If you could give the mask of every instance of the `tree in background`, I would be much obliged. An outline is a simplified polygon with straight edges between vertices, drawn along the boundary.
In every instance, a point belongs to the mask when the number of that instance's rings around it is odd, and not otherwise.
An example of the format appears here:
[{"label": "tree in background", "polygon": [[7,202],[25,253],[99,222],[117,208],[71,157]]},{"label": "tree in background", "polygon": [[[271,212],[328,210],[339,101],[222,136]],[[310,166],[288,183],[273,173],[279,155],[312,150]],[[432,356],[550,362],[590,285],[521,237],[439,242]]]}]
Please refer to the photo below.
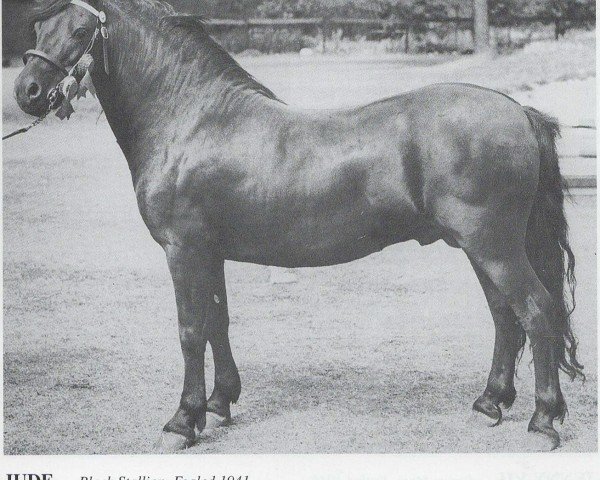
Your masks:
[{"label": "tree in background", "polygon": [[540,15],[555,16],[577,20],[582,23],[595,17],[595,0],[204,0],[200,2],[196,0],[168,0],[178,11],[204,15],[214,18],[247,18],[252,17],[281,18],[289,17],[302,18],[323,16],[389,18],[393,16],[400,19],[410,16],[428,15],[445,10],[463,16],[470,16],[476,11],[484,13],[487,7],[490,22],[497,25],[509,23],[511,17]]},{"label": "tree in background", "polygon": [[166,0],[178,11],[184,13],[198,14],[213,18],[244,18],[256,16],[256,11],[258,7],[265,0],[204,0],[200,1],[194,0]]},{"label": "tree in background", "polygon": [[[485,18],[489,16],[489,22],[496,26],[510,27],[515,24],[515,17],[530,16],[544,16],[555,23],[555,33],[557,38],[569,28],[576,27],[592,28],[595,24],[596,0],[200,0],[167,0],[178,12],[203,15],[212,18],[225,18],[242,19],[254,17],[282,18],[331,17],[397,19],[402,21],[414,19],[425,19],[440,15],[470,17],[476,12],[475,32],[476,43],[480,50],[489,46],[489,27],[486,27]],[[32,33],[26,27],[26,12],[32,0],[3,0],[3,60],[19,55],[25,50],[33,46]],[[422,23],[410,31],[418,34],[418,28],[442,28]],[[304,39],[298,45],[306,43]]]},{"label": "tree in background", "polygon": [[510,26],[513,22],[513,17],[527,14],[525,11],[526,4],[521,0],[488,0],[489,15],[492,21],[495,26]]},{"label": "tree in background", "polygon": [[[204,0],[200,3],[196,0],[167,0],[180,12],[205,15],[214,18],[247,18],[251,17],[282,18],[289,17],[302,18],[331,15],[345,17],[376,17],[381,9],[382,1],[374,0]],[[392,3],[398,3],[398,0],[392,0]],[[404,0],[405,4],[409,0]]]},{"label": "tree in background", "polygon": [[595,24],[596,5],[595,1],[589,0],[550,0],[545,3],[545,12],[562,19],[568,19],[569,24],[563,23],[563,34],[567,27],[573,25],[589,27]]},{"label": "tree in background", "polygon": [[475,52],[482,53],[489,51],[490,48],[489,43],[489,27],[488,4],[488,0],[473,0],[474,42],[474,48]]},{"label": "tree in background", "polygon": [[370,2],[366,0],[263,0],[257,9],[257,16],[268,18],[283,18],[287,17],[294,18],[325,17],[329,17],[333,16],[350,18],[355,17],[374,16],[380,11],[377,2]]}]

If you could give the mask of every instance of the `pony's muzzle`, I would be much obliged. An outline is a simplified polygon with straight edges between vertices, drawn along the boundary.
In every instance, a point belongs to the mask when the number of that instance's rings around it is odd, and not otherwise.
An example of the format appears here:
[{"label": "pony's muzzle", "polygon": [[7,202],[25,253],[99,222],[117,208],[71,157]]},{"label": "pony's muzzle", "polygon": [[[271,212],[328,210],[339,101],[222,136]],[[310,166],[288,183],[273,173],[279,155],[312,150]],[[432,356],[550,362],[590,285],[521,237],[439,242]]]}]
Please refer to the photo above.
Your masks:
[{"label": "pony's muzzle", "polygon": [[29,101],[36,101],[39,97],[41,94],[41,87],[34,81],[32,81],[26,88],[25,92],[28,97]]},{"label": "pony's muzzle", "polygon": [[24,112],[31,115],[40,116],[47,112],[48,106],[48,94],[61,78],[60,74],[48,68],[36,59],[31,59],[17,78],[15,82],[14,91],[14,95],[19,106]]}]

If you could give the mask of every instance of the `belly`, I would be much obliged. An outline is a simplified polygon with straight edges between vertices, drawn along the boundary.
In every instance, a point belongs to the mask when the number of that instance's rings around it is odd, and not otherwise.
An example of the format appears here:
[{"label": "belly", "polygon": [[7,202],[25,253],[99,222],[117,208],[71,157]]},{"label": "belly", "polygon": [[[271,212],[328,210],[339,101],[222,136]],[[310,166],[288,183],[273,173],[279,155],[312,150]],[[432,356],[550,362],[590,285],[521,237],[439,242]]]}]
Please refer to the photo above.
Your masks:
[{"label": "belly", "polygon": [[368,255],[394,243],[416,238],[423,229],[423,220],[419,216],[409,183],[404,173],[404,144],[397,140],[396,124],[391,121],[379,122],[379,128],[372,122],[350,122],[346,119],[326,128],[307,124],[305,128],[282,136],[273,148],[262,144],[259,152],[250,151],[242,158],[223,155],[226,160],[203,168],[188,166],[187,171],[178,173],[178,202],[175,215],[170,212],[171,221],[185,239],[209,238],[226,259],[263,264],[297,267],[319,266],[348,262]]},{"label": "belly", "polygon": [[277,213],[266,214],[256,210],[243,214],[244,209],[239,210],[242,215],[224,225],[221,236],[221,243],[224,257],[231,260],[290,267],[307,267],[322,266],[349,262],[381,250],[389,245],[414,238],[422,228],[422,222],[408,209],[396,209],[389,211],[379,206],[370,205],[368,199],[360,196],[348,202],[336,204],[336,208],[311,208],[310,202],[306,205],[290,205],[275,209]]}]

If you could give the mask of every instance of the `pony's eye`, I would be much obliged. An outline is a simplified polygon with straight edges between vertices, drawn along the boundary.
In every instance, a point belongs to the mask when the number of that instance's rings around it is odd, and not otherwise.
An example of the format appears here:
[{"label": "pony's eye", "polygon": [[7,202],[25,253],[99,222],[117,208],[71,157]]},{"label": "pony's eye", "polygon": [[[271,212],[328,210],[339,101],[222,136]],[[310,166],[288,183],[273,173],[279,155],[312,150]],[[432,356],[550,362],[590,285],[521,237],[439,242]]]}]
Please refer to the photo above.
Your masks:
[{"label": "pony's eye", "polygon": [[76,29],[73,34],[73,37],[80,40],[83,39],[84,39],[88,36],[88,32],[86,28],[81,27],[77,29]]}]

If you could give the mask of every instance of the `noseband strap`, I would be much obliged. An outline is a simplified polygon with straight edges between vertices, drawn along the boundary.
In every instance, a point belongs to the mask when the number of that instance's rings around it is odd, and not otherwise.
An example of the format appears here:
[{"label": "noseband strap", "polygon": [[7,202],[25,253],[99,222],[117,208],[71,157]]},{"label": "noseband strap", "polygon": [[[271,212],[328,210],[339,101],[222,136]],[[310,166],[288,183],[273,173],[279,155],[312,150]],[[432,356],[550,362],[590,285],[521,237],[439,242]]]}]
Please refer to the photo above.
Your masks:
[{"label": "noseband strap", "polygon": [[30,49],[25,52],[23,56],[23,62],[26,64],[30,56],[38,57],[44,60],[48,63],[53,66],[66,76],[70,75],[69,74],[68,70],[64,67],[54,58],[48,54],[40,50],[34,49]]}]

